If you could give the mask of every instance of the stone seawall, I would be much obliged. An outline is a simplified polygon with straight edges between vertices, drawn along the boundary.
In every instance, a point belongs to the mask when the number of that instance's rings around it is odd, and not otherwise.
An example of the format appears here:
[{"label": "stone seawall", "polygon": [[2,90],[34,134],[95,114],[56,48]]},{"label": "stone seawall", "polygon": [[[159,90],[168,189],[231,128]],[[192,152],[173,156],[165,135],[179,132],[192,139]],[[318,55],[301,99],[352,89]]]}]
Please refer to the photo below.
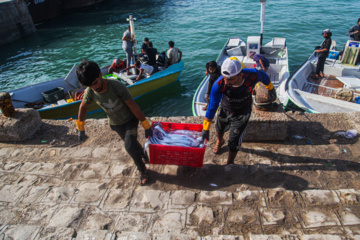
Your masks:
[{"label": "stone seawall", "polygon": [[0,3],[0,45],[8,43],[21,38],[24,36],[30,35],[36,31],[35,26],[28,10],[26,2],[22,0],[20,1],[13,0],[7,1],[2,0]]}]

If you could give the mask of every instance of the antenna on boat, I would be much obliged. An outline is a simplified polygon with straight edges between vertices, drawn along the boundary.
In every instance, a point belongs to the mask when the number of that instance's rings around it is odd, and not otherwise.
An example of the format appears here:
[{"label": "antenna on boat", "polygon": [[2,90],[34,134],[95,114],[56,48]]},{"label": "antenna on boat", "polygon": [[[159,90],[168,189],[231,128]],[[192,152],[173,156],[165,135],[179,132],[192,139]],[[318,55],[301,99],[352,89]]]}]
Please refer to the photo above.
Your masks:
[{"label": "antenna on boat", "polygon": [[[136,18],[132,17],[132,15],[130,15],[129,18],[125,19],[128,21],[129,21],[130,29],[131,33],[133,36],[133,40],[134,52],[134,56],[136,56],[136,44],[137,40],[136,42],[135,30],[134,21],[136,21]],[[135,64],[135,61],[134,62]]]},{"label": "antenna on boat", "polygon": [[260,19],[261,25],[260,40],[260,44],[262,47],[263,33],[263,24],[265,20],[265,8],[266,0],[260,0],[261,6],[261,14]]}]

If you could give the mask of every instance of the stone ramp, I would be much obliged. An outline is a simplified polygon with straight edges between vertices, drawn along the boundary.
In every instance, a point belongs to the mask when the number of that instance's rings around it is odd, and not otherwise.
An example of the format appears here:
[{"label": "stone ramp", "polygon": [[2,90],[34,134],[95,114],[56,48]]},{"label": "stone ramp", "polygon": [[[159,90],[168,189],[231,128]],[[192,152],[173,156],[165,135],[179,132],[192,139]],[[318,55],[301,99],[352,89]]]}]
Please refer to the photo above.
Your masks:
[{"label": "stone ramp", "polygon": [[[87,122],[89,139],[84,144],[73,144],[70,140],[74,134],[74,127],[66,121],[46,122],[56,132],[61,129],[60,135],[53,135],[56,139],[51,139],[48,132],[40,132],[35,138],[21,144],[8,143],[0,145],[0,239],[154,239],[355,239],[360,239],[360,154],[358,138],[348,139],[336,135],[336,131],[354,128],[359,130],[358,114],[335,115],[289,114],[289,129],[285,140],[263,143],[245,142],[237,156],[234,165],[225,166],[228,150],[225,145],[218,155],[213,155],[211,147],[215,141],[213,131],[206,151],[203,168],[169,165],[148,165],[150,180],[148,186],[138,186],[139,176],[132,161],[125,152],[122,141],[113,134],[103,120],[91,120]],[[151,118],[155,120],[199,123],[198,118]],[[143,130],[139,127],[139,140],[144,143]],[[104,136],[110,136],[111,141],[106,142]],[[47,143],[40,143],[44,138]]]}]

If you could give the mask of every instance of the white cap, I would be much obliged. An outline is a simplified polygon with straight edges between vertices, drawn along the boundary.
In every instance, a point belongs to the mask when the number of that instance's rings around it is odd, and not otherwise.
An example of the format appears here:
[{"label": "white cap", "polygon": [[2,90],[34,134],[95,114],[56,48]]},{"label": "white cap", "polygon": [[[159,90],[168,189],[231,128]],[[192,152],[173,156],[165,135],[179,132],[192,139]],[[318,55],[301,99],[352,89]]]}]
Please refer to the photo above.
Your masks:
[{"label": "white cap", "polygon": [[223,63],[221,67],[221,73],[224,77],[229,78],[230,78],[237,75],[241,72],[242,68],[242,64],[238,61],[236,60],[232,60],[229,58],[227,58]]},{"label": "white cap", "polygon": [[329,33],[330,31],[330,29],[326,29],[322,32],[325,33]]}]

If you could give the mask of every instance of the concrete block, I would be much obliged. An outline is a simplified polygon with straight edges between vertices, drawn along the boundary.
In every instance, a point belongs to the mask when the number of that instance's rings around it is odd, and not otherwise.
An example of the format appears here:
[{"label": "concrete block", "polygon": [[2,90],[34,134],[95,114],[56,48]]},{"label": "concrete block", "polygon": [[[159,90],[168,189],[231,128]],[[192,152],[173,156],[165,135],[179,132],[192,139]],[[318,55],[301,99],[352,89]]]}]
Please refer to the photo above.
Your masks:
[{"label": "concrete block", "polygon": [[158,234],[180,234],[182,230],[185,226],[186,211],[185,210],[181,211],[182,210],[174,212],[170,211],[162,212],[158,213],[154,218],[155,220],[151,228],[151,233]]},{"label": "concrete block", "polygon": [[39,114],[36,110],[32,109],[16,109],[16,112],[13,117],[6,117],[1,114],[0,121],[0,141],[5,142],[13,142],[24,141],[32,137],[34,133],[38,130],[43,123]]},{"label": "concrete block", "polygon": [[229,223],[249,224],[260,225],[260,222],[258,218],[258,214],[255,208],[245,207],[244,208],[233,210],[229,210],[229,211],[226,222]]},{"label": "concrete block", "polygon": [[335,190],[335,191],[339,197],[342,204],[352,205],[356,204],[357,206],[360,202],[360,190],[348,189],[341,189],[339,190]]},{"label": "concrete block", "polygon": [[39,232],[41,228],[42,227],[37,226],[25,225],[11,225],[13,226],[8,226],[5,231],[2,235],[1,238],[4,239],[17,239],[21,240],[30,239],[35,239],[36,236]]},{"label": "concrete block", "polygon": [[299,193],[304,197],[306,203],[312,205],[332,205],[340,202],[339,198],[332,192],[328,190],[306,190]]},{"label": "concrete block", "polygon": [[201,203],[205,203],[212,204],[216,203],[220,205],[232,205],[232,194],[231,192],[219,191],[202,191],[199,195],[199,202]]},{"label": "concrete block", "polygon": [[94,163],[96,164],[91,164],[80,174],[80,178],[89,179],[103,179],[109,167],[109,164],[99,163]]},{"label": "concrete block", "polygon": [[72,239],[73,236],[76,235],[76,231],[74,229],[70,228],[65,228],[47,227],[49,228],[45,228],[40,232],[39,237],[39,239]]},{"label": "concrete block", "polygon": [[15,203],[19,198],[26,190],[27,188],[21,186],[5,185],[0,191],[0,202],[2,202]]},{"label": "concrete block", "polygon": [[340,209],[339,212],[340,218],[344,226],[345,225],[359,225],[360,223],[360,217],[358,212],[356,211],[353,212],[351,208]]},{"label": "concrete block", "polygon": [[175,191],[170,194],[170,204],[169,208],[185,208],[193,204],[195,200],[195,192],[182,190],[180,191]]},{"label": "concrete block", "polygon": [[59,209],[51,219],[48,225],[50,227],[70,227],[72,223],[80,219],[82,214],[83,214],[84,209],[80,207],[67,206],[63,206],[63,207]]},{"label": "concrete block", "polygon": [[77,232],[76,239],[84,239],[93,240],[91,239],[103,240],[110,239],[110,237],[114,234],[106,230],[98,230],[94,229],[92,230],[80,230]]},{"label": "concrete block", "polygon": [[202,222],[206,222],[209,224],[210,224],[214,221],[214,217],[213,210],[209,207],[204,206],[200,205],[198,205],[198,206],[194,212],[193,211],[192,216],[196,218],[197,220],[197,225],[201,224]]},{"label": "concrete block", "polygon": [[107,211],[124,210],[124,208],[128,207],[132,196],[133,191],[130,189],[111,189],[110,191],[105,198],[103,206],[103,210]]},{"label": "concrete block", "polygon": [[106,190],[105,186],[104,188],[104,183],[99,183],[83,182],[78,188],[78,193],[77,191],[74,200],[74,202],[92,204],[98,204],[102,198]]},{"label": "concrete block", "polygon": [[133,232],[146,232],[147,229],[152,215],[150,214],[136,213],[120,212],[119,215],[118,219],[116,220],[116,224],[114,227],[114,229],[120,232],[132,231]]},{"label": "concrete block", "polygon": [[143,191],[135,191],[133,195],[133,200],[130,205],[130,211],[132,212],[136,211],[137,212],[152,212],[164,209],[166,209],[169,198],[170,192],[166,192],[157,190],[147,190]]},{"label": "concrete block", "polygon": [[283,111],[278,112],[274,112],[262,111],[253,110],[248,125],[246,129],[246,133],[243,140],[250,142],[275,141],[284,141],[287,135],[287,130],[288,124],[290,120]]},{"label": "concrete block", "polygon": [[332,212],[319,209],[314,209],[310,210],[302,210],[300,213],[301,219],[302,217],[303,223],[305,228],[312,228],[321,227],[332,226],[336,226],[340,225],[340,223],[337,217]]}]

